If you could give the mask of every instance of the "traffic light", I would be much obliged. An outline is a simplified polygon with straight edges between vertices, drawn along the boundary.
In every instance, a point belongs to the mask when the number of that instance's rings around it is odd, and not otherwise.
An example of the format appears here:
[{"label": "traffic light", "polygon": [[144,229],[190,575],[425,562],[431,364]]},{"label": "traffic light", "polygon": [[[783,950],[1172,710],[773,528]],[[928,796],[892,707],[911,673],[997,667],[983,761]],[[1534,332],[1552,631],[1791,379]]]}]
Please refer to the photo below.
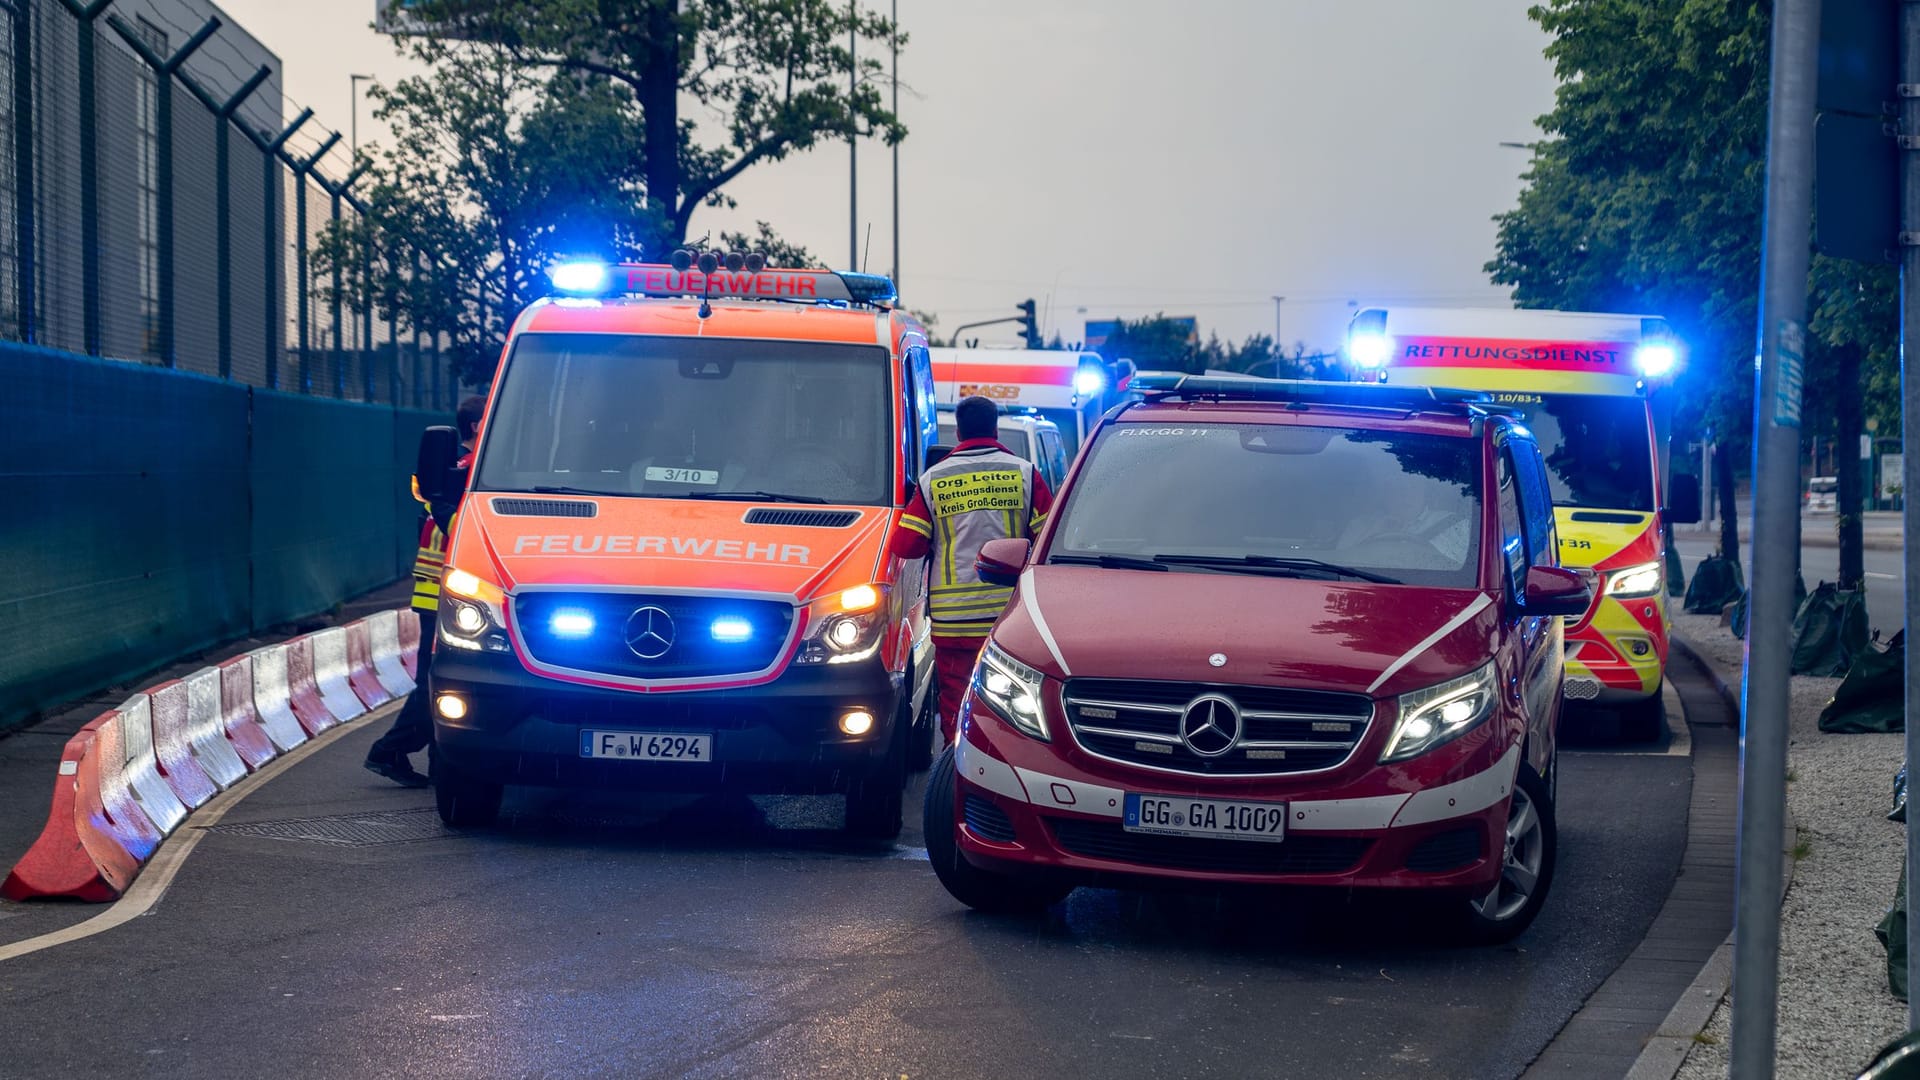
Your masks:
[{"label": "traffic light", "polygon": [[1021,325],[1027,348],[1032,349],[1039,349],[1042,344],[1037,325],[1037,309],[1035,300],[1030,298],[1015,306],[1021,313],[1018,319]]}]

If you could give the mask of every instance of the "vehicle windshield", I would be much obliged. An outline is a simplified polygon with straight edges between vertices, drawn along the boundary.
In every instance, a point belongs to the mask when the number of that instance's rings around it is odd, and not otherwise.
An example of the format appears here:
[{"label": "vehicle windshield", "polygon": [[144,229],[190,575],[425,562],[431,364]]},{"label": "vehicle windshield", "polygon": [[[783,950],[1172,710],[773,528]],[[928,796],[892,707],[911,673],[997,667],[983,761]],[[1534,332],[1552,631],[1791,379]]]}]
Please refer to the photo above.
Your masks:
[{"label": "vehicle windshield", "polygon": [[889,353],[874,346],[604,334],[530,334],[519,338],[505,369],[495,408],[486,428],[474,486],[484,490],[530,491],[549,486],[616,495],[667,497],[725,497],[731,493],[766,493],[837,504],[885,505],[892,493]]},{"label": "vehicle windshield", "polygon": [[[1191,556],[1260,561],[1313,560],[1409,584],[1466,588],[1476,586],[1481,525],[1479,440],[1462,437],[1288,425],[1120,423],[1097,435],[1059,513],[1049,561],[1128,557],[1190,557],[1171,569],[1198,569]],[[1303,577],[1322,573],[1300,563]]]},{"label": "vehicle windshield", "polygon": [[1818,494],[1830,494],[1837,491],[1837,478],[1813,478],[1809,485],[1809,491]]},{"label": "vehicle windshield", "polygon": [[1501,405],[1523,413],[1545,459],[1554,505],[1564,507],[1651,512],[1656,509],[1649,416],[1644,401],[1635,397],[1568,394],[1498,394],[1494,396]]},{"label": "vehicle windshield", "polygon": [[[1029,439],[1025,431],[1002,420],[998,426],[997,437],[1000,443],[1016,456],[1030,460],[1034,459]],[[955,421],[951,413],[943,413],[939,419],[939,443],[950,446],[957,444],[957,430]]]}]

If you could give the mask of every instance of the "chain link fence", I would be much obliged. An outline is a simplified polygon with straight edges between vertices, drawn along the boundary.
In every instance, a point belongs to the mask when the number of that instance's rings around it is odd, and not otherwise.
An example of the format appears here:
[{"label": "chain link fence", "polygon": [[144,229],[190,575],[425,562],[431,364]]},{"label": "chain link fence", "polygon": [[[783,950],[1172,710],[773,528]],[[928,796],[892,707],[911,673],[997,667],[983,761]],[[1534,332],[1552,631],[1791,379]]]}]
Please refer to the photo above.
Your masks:
[{"label": "chain link fence", "polygon": [[353,152],[339,133],[323,131],[309,109],[292,116],[266,52],[201,0],[0,0],[0,340],[196,372],[255,387],[350,401],[449,411],[459,391],[447,367],[448,345],[381,316],[372,300],[343,302],[340,276],[319,271],[315,253],[330,227],[365,213]]}]

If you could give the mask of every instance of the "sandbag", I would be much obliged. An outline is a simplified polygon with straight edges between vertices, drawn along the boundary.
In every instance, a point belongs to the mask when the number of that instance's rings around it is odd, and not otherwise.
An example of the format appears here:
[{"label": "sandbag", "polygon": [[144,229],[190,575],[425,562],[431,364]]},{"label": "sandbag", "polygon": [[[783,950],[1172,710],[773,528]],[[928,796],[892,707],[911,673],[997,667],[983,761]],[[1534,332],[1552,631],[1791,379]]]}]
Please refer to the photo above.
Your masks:
[{"label": "sandbag", "polygon": [[1792,674],[1831,677],[1845,675],[1853,658],[1865,649],[1869,636],[1863,590],[1842,590],[1834,583],[1822,581],[1799,606],[1794,619],[1790,670]]},{"label": "sandbag", "polygon": [[1904,1001],[1908,998],[1907,911],[1907,877],[1904,864],[1893,904],[1873,931],[1887,955],[1887,969],[1889,988],[1896,997]]},{"label": "sandbag", "polygon": [[1740,599],[1745,591],[1744,577],[1739,562],[1715,555],[1704,558],[1696,569],[1692,580],[1686,589],[1683,605],[1685,611],[1694,614],[1719,614],[1730,604]]},{"label": "sandbag", "polygon": [[1920,1080],[1920,1030],[1914,1030],[1882,1048],[1864,1071],[1855,1080]]},{"label": "sandbag", "polygon": [[[1749,591],[1743,591],[1740,597],[1728,611],[1729,628],[1736,638],[1744,640],[1747,630],[1750,595]],[[1796,612],[1806,603],[1808,596],[1803,577],[1796,573],[1796,585],[1794,603]]]},{"label": "sandbag", "polygon": [[1670,534],[1665,550],[1666,589],[1668,597],[1684,597],[1686,589],[1686,579],[1682,560],[1677,547],[1672,541]]},{"label": "sandbag", "polygon": [[1845,677],[1819,716],[1818,726],[1821,731],[1831,733],[1883,733],[1904,731],[1904,635],[1904,630],[1894,636],[1884,651],[1868,643],[1853,661]]}]

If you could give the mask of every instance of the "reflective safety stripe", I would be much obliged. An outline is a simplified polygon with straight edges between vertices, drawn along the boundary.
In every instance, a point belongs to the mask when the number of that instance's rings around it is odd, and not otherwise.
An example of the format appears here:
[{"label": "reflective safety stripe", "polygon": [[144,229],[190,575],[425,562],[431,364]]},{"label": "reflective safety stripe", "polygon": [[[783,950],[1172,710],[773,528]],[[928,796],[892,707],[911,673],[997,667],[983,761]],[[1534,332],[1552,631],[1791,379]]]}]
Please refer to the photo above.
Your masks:
[{"label": "reflective safety stripe", "polygon": [[931,522],[912,515],[903,515],[898,524],[922,536],[931,538],[932,534],[932,526]]},{"label": "reflective safety stripe", "polygon": [[446,536],[429,518],[424,526],[413,569],[414,585],[412,604],[413,609],[428,612],[437,612],[440,592],[440,580],[445,567]]}]

